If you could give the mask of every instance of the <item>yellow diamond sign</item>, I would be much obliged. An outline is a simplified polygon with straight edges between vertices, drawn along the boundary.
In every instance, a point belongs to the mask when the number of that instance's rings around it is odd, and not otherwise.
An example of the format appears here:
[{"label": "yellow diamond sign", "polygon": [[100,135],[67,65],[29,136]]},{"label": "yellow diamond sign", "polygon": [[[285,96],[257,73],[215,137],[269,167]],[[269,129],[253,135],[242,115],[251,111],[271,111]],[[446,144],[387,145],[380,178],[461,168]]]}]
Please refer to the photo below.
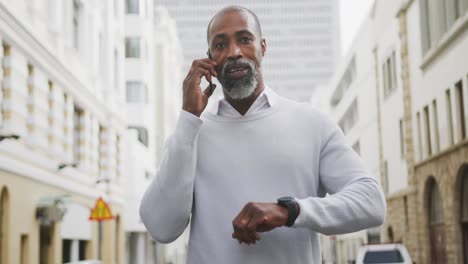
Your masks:
[{"label": "yellow diamond sign", "polygon": [[113,219],[112,213],[108,204],[100,197],[99,197],[96,202],[94,207],[91,211],[91,216],[90,214],[89,220],[100,221]]}]

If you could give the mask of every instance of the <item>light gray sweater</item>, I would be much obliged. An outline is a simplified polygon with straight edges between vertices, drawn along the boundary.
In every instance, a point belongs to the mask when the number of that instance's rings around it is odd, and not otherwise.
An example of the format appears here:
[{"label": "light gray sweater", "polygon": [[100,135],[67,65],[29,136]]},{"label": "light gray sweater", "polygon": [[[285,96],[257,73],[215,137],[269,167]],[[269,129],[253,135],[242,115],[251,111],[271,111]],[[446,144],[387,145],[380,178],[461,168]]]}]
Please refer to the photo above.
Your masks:
[{"label": "light gray sweater", "polygon": [[[191,221],[191,228],[187,258],[189,264],[205,264],[214,263],[233,264],[256,263],[260,264],[291,263],[321,263],[319,234],[339,234],[352,232],[382,224],[386,214],[385,200],[379,182],[369,175],[359,157],[347,144],[339,127],[324,115],[309,106],[277,97],[277,103],[269,109],[247,116],[235,118],[206,113],[200,118],[182,110],[174,133],[167,142],[166,151],[157,175],[144,194],[140,209],[141,219],[154,239],[163,243],[171,242],[179,236]],[[247,202],[275,202],[280,196],[294,196],[300,205],[300,214],[292,228],[283,227],[261,234],[262,239],[255,245],[240,244],[232,238],[232,221]]]}]

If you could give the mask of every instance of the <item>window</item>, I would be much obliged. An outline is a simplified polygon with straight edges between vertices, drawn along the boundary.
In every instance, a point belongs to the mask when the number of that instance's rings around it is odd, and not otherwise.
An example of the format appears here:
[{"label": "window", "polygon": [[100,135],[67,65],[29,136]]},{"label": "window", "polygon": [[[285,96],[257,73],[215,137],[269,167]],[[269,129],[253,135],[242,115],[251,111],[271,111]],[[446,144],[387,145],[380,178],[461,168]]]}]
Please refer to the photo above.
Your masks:
[{"label": "window", "polygon": [[21,264],[25,264],[29,263],[29,248],[28,235],[26,234],[22,234],[21,237],[21,249],[20,262]]},{"label": "window", "polygon": [[119,58],[117,49],[115,49],[114,52],[114,88],[116,92],[117,90],[117,94],[119,94],[119,86],[120,88],[119,81]]},{"label": "window", "polygon": [[430,241],[431,249],[430,251],[431,255],[432,263],[447,263],[446,259],[445,240],[444,213],[441,194],[440,194],[438,186],[433,177],[428,184],[429,189],[428,190],[429,197],[428,198],[428,210]]},{"label": "window", "polygon": [[462,263],[468,263],[468,167],[465,167],[464,171],[462,175],[462,181],[461,200],[461,204],[460,221],[462,233],[463,242],[464,262]]},{"label": "window", "polygon": [[397,85],[396,80],[396,74],[395,55],[395,51],[393,51],[391,55],[386,59],[382,69],[383,73],[383,82],[384,94],[384,98],[386,98],[395,90]]},{"label": "window", "polygon": [[405,221],[405,225],[407,229],[409,226],[409,214],[408,203],[408,199],[406,195],[405,195],[403,200],[404,204]]},{"label": "window", "polygon": [[424,112],[425,128],[426,146],[426,152],[427,156],[431,156],[432,155],[431,136],[431,130],[429,114],[429,109],[427,105],[425,108],[424,106]]},{"label": "window", "polygon": [[126,13],[129,14],[139,14],[139,0],[126,0]]},{"label": "window", "polygon": [[72,26],[72,42],[73,46],[77,51],[80,47],[79,44],[80,40],[81,20],[81,11],[82,5],[80,1],[76,0],[74,0],[73,3],[73,12],[72,17],[73,21]]},{"label": "window", "polygon": [[145,127],[137,126],[130,126],[129,129],[133,129],[137,131],[138,135],[138,139],[143,145],[148,146],[148,132],[146,128]]},{"label": "window", "polygon": [[417,121],[417,125],[418,131],[417,130],[418,136],[418,144],[419,160],[421,160],[423,159],[422,142],[422,136],[421,121],[420,114],[418,111],[416,117]]},{"label": "window", "polygon": [[421,24],[421,29],[422,35],[423,53],[425,53],[438,42],[447,31],[448,31],[458,18],[462,17],[468,8],[468,1],[464,0],[448,0],[444,1],[436,0],[420,0]]},{"label": "window", "polygon": [[455,85],[456,93],[456,104],[457,120],[459,124],[459,139],[462,140],[466,138],[466,133],[465,114],[464,110],[465,112],[463,97],[464,99],[462,81],[460,81]]},{"label": "window", "polygon": [[404,130],[404,126],[403,121],[401,118],[399,121],[400,143],[400,154],[401,158],[404,158],[405,156],[405,143]]},{"label": "window", "polygon": [[365,255],[363,261],[363,263],[404,263],[404,260],[399,250],[384,250],[380,251],[368,251]]},{"label": "window", "polygon": [[422,41],[422,47],[423,53],[426,53],[430,48],[432,43],[431,42],[430,26],[429,19],[429,13],[428,0],[421,0],[420,3],[420,15],[421,13],[420,20],[421,27]]},{"label": "window", "polygon": [[115,219],[115,236],[114,251],[115,263],[121,263],[120,258],[120,252],[119,248],[120,244],[120,231],[121,227],[120,220],[120,216],[118,215],[116,215],[114,219]]},{"label": "window", "polygon": [[79,240],[79,260],[86,260],[87,256],[87,248],[89,244],[89,241],[85,240]]},{"label": "window", "polygon": [[143,83],[139,81],[127,81],[126,86],[126,94],[127,102],[130,103],[147,103],[148,101],[148,90],[146,84]]},{"label": "window", "polygon": [[447,89],[446,92],[446,102],[447,112],[448,132],[449,141],[450,145],[453,145],[454,143],[454,139],[453,122],[452,105],[451,98],[450,89]]},{"label": "window", "polygon": [[331,103],[335,107],[341,100],[345,92],[356,78],[356,66],[355,57],[353,56],[345,71],[332,96]]},{"label": "window", "polygon": [[75,104],[74,108],[73,121],[73,162],[77,164],[80,160],[80,139],[82,131],[82,122],[83,110],[77,106]]},{"label": "window", "polygon": [[8,254],[9,228],[10,228],[9,223],[10,213],[9,194],[7,189],[4,186],[0,191],[0,264],[8,264],[6,255]]},{"label": "window", "polygon": [[435,146],[435,151],[436,153],[439,152],[440,148],[439,132],[438,121],[437,100],[436,102],[435,98],[433,101],[433,114],[434,128]]},{"label": "window", "polygon": [[430,184],[429,191],[429,217],[430,225],[444,224],[444,215],[442,201],[441,196],[437,184],[433,179]]},{"label": "window", "polygon": [[357,123],[358,119],[358,114],[357,99],[355,99],[348,109],[346,111],[344,115],[340,121],[339,120],[339,125],[341,128],[344,134],[348,133],[354,126]]},{"label": "window", "polygon": [[86,240],[81,240],[63,239],[62,242],[62,262],[60,263],[76,262],[81,260],[85,260],[87,257],[87,253],[88,241]]},{"label": "window", "polygon": [[137,37],[127,37],[125,41],[125,50],[126,58],[140,58],[141,56],[141,47],[140,42],[141,44],[141,38]]},{"label": "window", "polygon": [[62,263],[64,263],[71,262],[72,240],[68,239],[63,239],[62,242]]}]

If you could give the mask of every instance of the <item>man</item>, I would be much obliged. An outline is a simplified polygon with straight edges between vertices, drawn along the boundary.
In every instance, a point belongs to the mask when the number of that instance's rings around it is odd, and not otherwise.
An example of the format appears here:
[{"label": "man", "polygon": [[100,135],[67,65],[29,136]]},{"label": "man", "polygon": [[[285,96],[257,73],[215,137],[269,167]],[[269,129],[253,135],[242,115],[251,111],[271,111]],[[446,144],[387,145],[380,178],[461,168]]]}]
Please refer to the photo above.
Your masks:
[{"label": "man", "polygon": [[[279,96],[265,85],[262,74],[261,62],[267,48],[257,17],[250,10],[232,5],[220,11],[213,17],[208,27],[209,58],[195,60],[183,84],[183,107],[174,133],[167,143],[167,148],[157,176],[145,192],[140,209],[141,219],[155,240],[164,243],[172,242],[184,231],[191,219],[191,230],[188,251],[188,263],[195,264],[218,263],[320,263],[321,259],[319,240],[319,234],[338,234],[352,232],[382,224],[385,218],[385,200],[378,182],[367,173],[361,160],[346,143],[343,135],[339,128],[325,116],[307,105],[294,102]],[[200,87],[201,79],[205,78],[211,83],[213,75],[223,86],[224,99],[214,104],[212,109],[205,109],[216,85],[210,86],[202,91]]]}]

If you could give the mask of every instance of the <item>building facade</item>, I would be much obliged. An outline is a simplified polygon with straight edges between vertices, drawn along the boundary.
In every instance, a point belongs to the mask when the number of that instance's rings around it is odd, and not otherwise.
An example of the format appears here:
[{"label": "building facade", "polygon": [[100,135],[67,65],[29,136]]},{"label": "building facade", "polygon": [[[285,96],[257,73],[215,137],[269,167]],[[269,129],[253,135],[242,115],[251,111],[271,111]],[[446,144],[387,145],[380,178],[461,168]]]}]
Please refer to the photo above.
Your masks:
[{"label": "building facade", "polygon": [[[365,18],[355,39],[330,81],[329,86],[325,88],[328,92],[317,95],[322,103],[325,102],[329,105],[316,105],[329,113],[334,121],[338,123],[351,147],[361,156],[365,163],[369,172],[380,180],[379,154],[378,141],[378,114],[376,101],[377,97],[375,86],[376,81],[374,72],[375,68],[373,62],[374,58],[373,51],[374,39],[372,19],[370,15]],[[379,228],[347,234],[328,237],[322,236],[323,259],[330,263],[350,263],[355,260],[358,248],[365,244],[380,242],[380,232]]]},{"label": "building facade", "polygon": [[[34,0],[1,0],[0,5],[0,57],[1,63],[0,82],[0,263],[34,263],[49,264],[73,262],[88,259],[100,259],[106,264],[123,263],[124,234],[122,217],[124,206],[122,187],[123,169],[123,140],[125,129],[121,72],[123,60],[119,59],[123,51],[123,10],[117,1],[57,0],[44,1]],[[107,201],[114,217],[100,225],[89,220],[90,210],[99,196]]]},{"label": "building facade", "polygon": [[182,93],[182,73],[181,68],[182,54],[175,23],[164,7],[156,6],[153,1],[141,0],[125,0],[125,58],[126,110],[128,122],[128,135],[126,160],[130,161],[126,171],[131,177],[126,178],[125,206],[126,218],[125,224],[126,238],[126,262],[131,264],[170,263],[176,264],[185,262],[187,233],[183,235],[179,240],[167,245],[156,243],[147,232],[139,216],[139,208],[142,195],[156,174],[157,167],[164,152],[164,143],[175,127],[181,107]]},{"label": "building facade", "polygon": [[[345,123],[340,123],[351,144],[355,144],[351,134],[364,135],[365,129],[358,124],[369,119],[367,127],[371,127],[371,137],[361,137],[361,155],[380,179],[387,198],[388,211],[387,220],[381,231],[380,242],[405,243],[415,263],[468,263],[468,237],[467,232],[468,190],[468,146],[467,142],[468,62],[465,58],[468,53],[468,1],[403,0],[399,1],[381,1],[375,1],[369,16],[363,24],[347,57],[365,57],[365,66],[357,64],[357,77],[362,71],[372,81],[362,83],[356,78],[356,93],[350,85],[341,100],[334,100],[342,87],[335,84],[346,76],[346,71],[338,72],[331,83],[334,91],[330,101],[332,112],[338,114],[337,121],[352,116],[338,110],[347,107],[347,102],[357,100],[359,117],[348,133]],[[363,141],[374,149],[369,153],[362,152]],[[344,68],[349,62],[345,60],[340,67]],[[336,248],[336,255],[345,254]],[[332,106],[338,101],[337,108]],[[337,263],[347,263],[342,260]]]},{"label": "building facade", "polygon": [[267,41],[267,53],[263,62],[263,72],[268,85],[284,96],[297,100],[308,101],[316,87],[328,81],[341,54],[340,50],[339,27],[339,9],[337,0],[285,1],[276,0],[272,1],[248,1],[244,0],[230,1],[207,0],[199,1],[171,0],[156,0],[157,3],[167,7],[171,15],[177,22],[184,54],[184,68],[187,73],[193,59],[207,58],[207,39],[206,32],[208,23],[214,14],[224,7],[235,4],[247,7],[257,14],[261,22],[263,35]]},{"label": "building facade", "polygon": [[125,208],[127,219],[125,227],[126,237],[126,263],[138,264],[147,263],[157,263],[156,243],[152,241],[139,217],[139,206],[141,197],[146,187],[149,183],[156,170],[156,132],[155,121],[156,91],[154,73],[155,66],[154,53],[154,44],[153,1],[139,0],[125,0],[125,56],[125,75],[126,113],[127,113],[129,141],[127,143],[129,147],[126,157],[133,162],[128,168],[127,173],[132,176],[127,179],[125,196],[126,204]]}]

